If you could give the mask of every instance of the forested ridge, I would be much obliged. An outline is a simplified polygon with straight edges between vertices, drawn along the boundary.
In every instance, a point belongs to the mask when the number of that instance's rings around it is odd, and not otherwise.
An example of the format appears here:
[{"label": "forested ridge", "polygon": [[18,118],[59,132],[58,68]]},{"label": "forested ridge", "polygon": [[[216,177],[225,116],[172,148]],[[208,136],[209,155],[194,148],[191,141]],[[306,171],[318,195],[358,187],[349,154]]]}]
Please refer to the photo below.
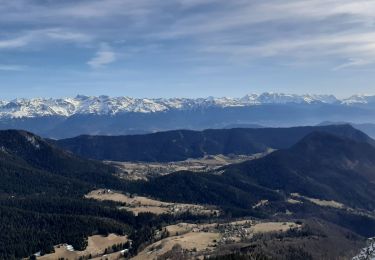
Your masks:
[{"label": "forested ridge", "polygon": [[87,237],[96,234],[106,235],[110,233],[130,235],[134,241],[133,252],[136,252],[138,247],[148,241],[156,228],[167,223],[173,223],[178,220],[199,220],[199,217],[188,214],[174,217],[166,215],[140,214],[136,216],[129,212],[117,209],[120,204],[111,202],[101,202],[85,199],[84,195],[93,189],[100,188],[116,188],[123,191],[127,186],[124,182],[113,176],[115,169],[100,162],[80,158],[68,152],[62,150],[46,142],[41,138],[25,131],[8,130],[10,131],[0,131],[0,226],[0,259],[19,259],[40,251],[42,254],[51,252],[54,245],[61,243],[68,243],[78,250],[85,249]]},{"label": "forested ridge", "polygon": [[112,175],[114,169],[98,162],[81,159],[71,154],[50,145],[40,138],[30,133],[22,131],[0,131],[0,174],[1,178],[0,187],[0,225],[1,229],[0,236],[0,259],[18,259],[39,251],[43,253],[50,252],[55,244],[66,242],[71,244],[78,249],[85,249],[85,241],[91,234],[107,234],[111,232],[121,234],[130,233],[132,226],[136,221],[133,215],[124,211],[117,210],[116,206],[106,203],[98,203],[83,199],[83,195],[97,186],[116,186],[116,180]]},{"label": "forested ridge", "polygon": [[[334,224],[362,236],[375,236],[375,218],[370,214],[374,207],[375,188],[374,190],[375,147],[367,136],[349,127],[339,128],[339,135],[320,131],[311,133],[289,148],[280,150],[260,159],[226,166],[209,172],[199,173],[184,171],[152,178],[148,181],[125,181],[115,177],[116,169],[97,161],[84,159],[63,150],[30,133],[22,131],[0,131],[0,240],[0,259],[19,259],[40,251],[44,253],[52,252],[54,244],[65,243],[72,244],[75,249],[85,249],[87,236],[112,233],[126,234],[134,241],[130,254],[135,254],[155,239],[153,234],[163,226],[169,223],[208,220],[214,220],[211,216],[194,216],[189,213],[178,215],[156,215],[145,213],[135,216],[131,213],[117,208],[122,204],[111,202],[100,202],[83,198],[89,191],[100,188],[113,189],[120,192],[150,196],[166,201],[195,203],[215,205],[222,210],[221,220],[236,217],[272,218],[283,212],[291,212],[294,218],[307,219],[317,218]],[[285,202],[292,192],[319,199],[337,201],[351,207],[353,211],[331,208],[322,208],[301,197],[303,204],[289,204]],[[265,199],[270,203],[260,209],[252,206]]]},{"label": "forested ridge", "polygon": [[49,141],[82,157],[101,160],[128,161],[140,161],[159,162],[178,161],[210,155],[222,154],[226,155],[235,154],[251,154],[265,152],[270,148],[275,149],[286,149],[295,144],[305,136],[315,131],[321,131],[356,140],[375,144],[375,141],[368,137],[368,136],[349,125],[329,125],[329,126],[278,128],[245,128],[223,129],[211,129],[202,131],[178,130],[139,135],[111,136],[90,136],[86,135],[73,138],[57,140],[51,140]]}]

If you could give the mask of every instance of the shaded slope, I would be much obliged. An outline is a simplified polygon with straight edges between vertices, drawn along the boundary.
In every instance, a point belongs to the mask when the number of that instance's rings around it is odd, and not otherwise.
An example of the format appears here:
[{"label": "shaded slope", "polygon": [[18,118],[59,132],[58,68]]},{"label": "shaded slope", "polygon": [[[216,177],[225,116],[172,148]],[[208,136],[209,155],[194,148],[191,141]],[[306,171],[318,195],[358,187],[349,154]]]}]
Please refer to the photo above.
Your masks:
[{"label": "shaded slope", "polygon": [[227,166],[210,173],[179,172],[153,179],[148,182],[139,182],[135,190],[165,199],[183,201],[209,203],[220,205],[230,205],[238,207],[248,208],[261,199],[278,200],[283,200],[291,193],[296,192],[309,197],[338,201],[353,207],[358,207],[368,209],[375,209],[375,203],[373,199],[375,195],[375,148],[370,144],[336,136],[323,132],[314,132],[289,149],[277,151],[261,159]]},{"label": "shaded slope", "polygon": [[74,245],[75,249],[82,249],[86,246],[85,239],[92,234],[107,234],[111,232],[122,234],[130,230],[129,225],[134,221],[134,216],[126,212],[120,212],[115,205],[106,205],[98,202],[94,204],[82,198],[84,194],[96,187],[112,187],[119,182],[116,178],[112,176],[113,169],[99,162],[79,158],[71,154],[51,145],[39,137],[27,132],[21,131],[9,130],[0,132],[0,231],[0,259],[20,259],[38,251],[45,252],[50,252],[55,244],[66,242]]},{"label": "shaded slope", "polygon": [[116,179],[111,174],[116,170],[100,162],[80,158],[72,154],[52,145],[41,138],[31,133],[25,131],[11,130],[7,130],[5,131],[0,131],[0,145],[3,156],[12,157],[14,161],[13,165],[20,166],[29,167],[50,173],[51,174],[95,184],[111,184],[116,183]]},{"label": "shaded slope", "polygon": [[256,184],[287,193],[297,192],[307,196],[324,199],[335,200],[342,202],[354,207],[356,206],[371,209],[375,209],[375,204],[373,199],[375,195],[375,149],[371,144],[355,141],[347,138],[343,138],[322,132],[316,132],[311,134],[289,149],[277,151],[264,158],[226,167],[224,175],[240,176],[252,181]]},{"label": "shaded slope", "polygon": [[375,142],[363,133],[348,125],[336,125],[334,126],[306,127],[280,128],[270,128],[248,129],[244,128],[230,129],[220,129],[199,131],[179,130],[142,135],[122,136],[81,136],[74,138],[55,141],[54,143],[59,146],[83,157],[104,160],[127,161],[158,161],[160,162],[184,160],[190,158],[197,158],[205,155],[226,154],[251,154],[263,152],[270,148],[277,149],[283,149],[288,148],[296,143],[305,136],[314,131],[323,131],[360,141],[367,142],[374,144]]},{"label": "shaded slope", "polygon": [[0,194],[17,194],[21,195],[36,194],[52,194],[56,196],[61,196],[65,195],[74,196],[81,196],[84,191],[88,190],[92,186],[78,180],[57,175],[51,173],[46,171],[34,168],[18,158],[13,157],[0,151],[0,176],[1,180],[0,185]]}]

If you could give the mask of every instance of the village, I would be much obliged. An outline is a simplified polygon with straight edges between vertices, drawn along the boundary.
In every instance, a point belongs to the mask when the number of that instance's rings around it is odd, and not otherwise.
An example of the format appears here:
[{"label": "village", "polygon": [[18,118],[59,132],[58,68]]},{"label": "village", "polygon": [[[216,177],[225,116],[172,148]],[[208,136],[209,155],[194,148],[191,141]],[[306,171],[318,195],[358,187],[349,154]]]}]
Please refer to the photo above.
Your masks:
[{"label": "village", "polygon": [[115,167],[120,171],[116,174],[119,178],[129,180],[147,180],[152,177],[169,174],[174,172],[187,170],[187,171],[218,174],[215,170],[226,165],[257,159],[270,153],[274,150],[270,149],[268,152],[251,155],[224,155],[220,154],[216,155],[208,155],[201,158],[188,159],[183,161],[169,162],[126,162],[106,161],[104,162]]}]

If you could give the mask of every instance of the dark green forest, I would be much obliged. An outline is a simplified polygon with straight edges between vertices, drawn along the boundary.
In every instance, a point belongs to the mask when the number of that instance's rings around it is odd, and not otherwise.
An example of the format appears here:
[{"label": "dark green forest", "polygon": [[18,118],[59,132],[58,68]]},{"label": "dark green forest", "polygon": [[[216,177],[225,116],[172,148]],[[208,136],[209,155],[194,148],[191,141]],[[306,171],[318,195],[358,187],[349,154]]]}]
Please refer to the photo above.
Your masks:
[{"label": "dark green forest", "polygon": [[[85,159],[63,150],[30,133],[22,131],[0,131],[0,246],[0,259],[18,259],[40,251],[44,253],[52,252],[54,244],[65,243],[72,244],[76,250],[85,248],[87,236],[98,234],[106,235],[110,233],[127,234],[133,242],[130,254],[135,254],[149,243],[153,242],[155,230],[159,230],[167,224],[182,222],[217,221],[216,216],[197,217],[188,213],[177,215],[155,215],[147,213],[136,215],[117,208],[122,204],[111,202],[100,202],[83,198],[92,189],[105,188],[128,193],[150,196],[166,201],[196,203],[214,205],[222,210],[221,220],[227,220],[240,217],[250,217],[271,219],[283,212],[292,212],[295,219],[318,219],[335,225],[349,231],[359,236],[366,237],[375,236],[375,218],[370,214],[374,207],[375,188],[373,182],[375,178],[372,170],[375,166],[375,148],[363,134],[349,128],[347,137],[321,132],[315,132],[306,136],[296,144],[286,149],[282,149],[260,159],[226,166],[208,173],[178,172],[163,176],[152,178],[148,181],[124,181],[115,177],[116,169],[97,161]],[[303,204],[289,204],[285,202],[292,191],[319,199],[335,200],[351,207],[352,211],[320,207],[303,198]],[[267,199],[270,204],[260,209],[251,208],[260,199]],[[228,259],[242,258],[251,256],[247,251],[246,254],[228,254]],[[303,251],[294,250],[290,252],[305,256]],[[263,257],[262,249],[257,257]],[[347,162],[356,162],[355,167]]]}]

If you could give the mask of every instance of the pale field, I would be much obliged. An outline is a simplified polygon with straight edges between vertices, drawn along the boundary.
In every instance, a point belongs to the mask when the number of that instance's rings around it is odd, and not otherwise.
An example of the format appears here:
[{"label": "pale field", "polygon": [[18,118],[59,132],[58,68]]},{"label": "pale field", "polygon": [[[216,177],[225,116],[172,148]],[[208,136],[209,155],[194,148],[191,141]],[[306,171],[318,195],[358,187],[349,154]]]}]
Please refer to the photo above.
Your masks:
[{"label": "pale field", "polygon": [[[294,228],[299,228],[302,226],[293,222],[262,222],[246,219],[248,220],[243,220],[235,221],[228,223],[224,223],[224,225],[242,226],[247,228],[253,233],[281,232],[284,232]],[[210,230],[210,232],[216,232],[216,227],[223,224],[214,223],[208,224],[198,224],[182,223],[178,223],[180,224],[166,226],[166,230],[170,233],[170,236],[174,236],[177,232],[178,234],[187,233],[193,231],[199,232],[203,229]]]},{"label": "pale field", "polygon": [[264,206],[270,203],[269,202],[268,200],[262,200],[257,203],[258,204],[253,205],[252,209],[253,207],[254,209],[257,208]]},{"label": "pale field", "polygon": [[174,204],[172,203],[162,202],[157,200],[151,199],[146,197],[138,196],[131,197],[117,192],[114,192],[102,189],[98,189],[90,192],[84,197],[98,200],[105,201],[105,200],[125,203],[126,205],[133,206],[168,206]]},{"label": "pale field", "polygon": [[292,193],[291,196],[294,197],[299,198],[303,198],[317,205],[324,207],[331,207],[340,209],[344,209],[345,207],[345,205],[339,202],[333,200],[327,201],[329,200],[324,200],[303,196],[297,193]]},{"label": "pale field", "polygon": [[184,223],[180,223],[175,225],[170,225],[166,227],[166,229],[169,233],[169,236],[173,236],[180,235],[190,232],[193,228],[197,228],[199,226],[196,224]]},{"label": "pale field", "polygon": [[240,242],[244,233],[248,239],[256,234],[274,232],[285,232],[291,229],[297,229],[302,226],[292,222],[264,222],[264,223],[249,219],[223,223],[198,224],[182,223],[166,226],[165,229],[169,232],[169,236],[148,246],[132,259],[137,260],[156,259],[160,256],[171,250],[175,245],[179,244],[183,249],[196,252],[194,256],[202,256],[215,250],[216,246],[227,242],[232,243]]},{"label": "pale field", "polygon": [[245,219],[245,220],[234,221],[229,223],[229,224],[234,225],[254,225],[256,222],[253,220],[249,219]]},{"label": "pale field", "polygon": [[130,211],[136,216],[138,216],[139,213],[152,213],[157,215],[166,214],[170,213],[169,209],[166,207],[148,206],[143,206],[139,207],[120,207],[120,209],[124,209],[128,211]]},{"label": "pale field", "polygon": [[244,220],[240,221],[236,221],[228,223],[221,224],[217,227],[220,231],[223,237],[219,240],[219,244],[234,244],[245,240],[251,239],[255,235],[261,233],[278,233],[285,232],[291,229],[299,229],[301,226],[293,222],[261,222],[253,220]]},{"label": "pale field", "polygon": [[[87,248],[83,251],[68,251],[64,245],[55,246],[55,253],[45,255],[37,258],[39,260],[56,260],[60,258],[66,258],[64,259],[74,260],[79,259],[80,256],[87,256],[91,254],[93,257],[103,255],[105,249],[113,245],[118,244],[125,243],[128,241],[127,236],[120,236],[113,234],[109,234],[107,237],[96,235],[88,237],[88,244]],[[100,259],[102,258],[97,258]]]},{"label": "pale field", "polygon": [[291,204],[300,204],[303,202],[295,199],[290,198],[286,200],[288,201],[287,202]]},{"label": "pale field", "polygon": [[126,258],[122,258],[122,256],[120,252],[114,252],[116,253],[107,254],[105,255],[92,258],[90,259],[93,260],[115,260],[124,259]]},{"label": "pale field", "polygon": [[189,211],[193,214],[200,215],[221,214],[218,210],[210,207],[210,208],[200,205],[181,203],[172,203],[160,201],[153,199],[145,197],[139,196],[135,196],[131,197],[117,192],[101,189],[92,191],[85,196],[85,198],[93,199],[103,201],[110,201],[121,202],[127,205],[119,208],[133,212],[136,215],[142,212],[148,212],[156,214],[176,214],[183,213]]},{"label": "pale field", "polygon": [[333,200],[329,201],[325,200],[314,199],[312,198],[308,198],[308,200],[320,206],[323,206],[337,208],[341,209],[345,207],[344,206],[342,203],[337,202]]},{"label": "pale field", "polygon": [[231,222],[228,224],[235,226],[240,226],[244,227],[244,229],[248,230],[249,234],[263,233],[274,232],[285,232],[291,229],[298,228],[302,226],[293,222],[261,222],[253,220],[240,220],[242,221],[237,221]]},{"label": "pale field", "polygon": [[251,232],[255,234],[260,233],[279,232],[285,232],[291,229],[296,228],[300,228],[300,225],[297,224],[293,222],[266,222],[264,223],[258,223],[251,227],[250,230]]},{"label": "pale field", "polygon": [[221,237],[219,233],[194,232],[190,232],[179,236],[168,237],[150,245],[143,250],[136,256],[131,259],[136,260],[140,260],[157,259],[157,257],[162,255],[172,249],[174,245],[179,244],[183,249],[190,250],[196,250],[197,252],[206,251],[206,250],[211,251],[215,248],[213,246],[217,240]]}]

